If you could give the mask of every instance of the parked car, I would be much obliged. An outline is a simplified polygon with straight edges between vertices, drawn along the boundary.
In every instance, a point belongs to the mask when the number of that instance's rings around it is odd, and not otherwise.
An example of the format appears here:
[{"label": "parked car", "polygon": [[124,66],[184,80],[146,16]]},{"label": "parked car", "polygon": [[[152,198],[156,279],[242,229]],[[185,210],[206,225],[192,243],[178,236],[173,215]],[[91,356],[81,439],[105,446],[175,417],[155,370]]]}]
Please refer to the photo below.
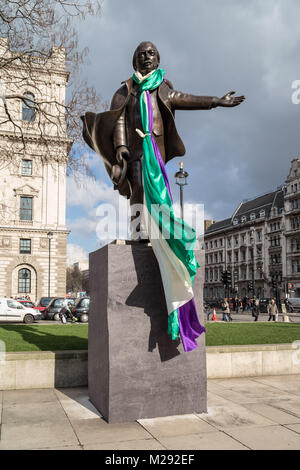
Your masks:
[{"label": "parked car", "polygon": [[72,312],[75,317],[81,322],[86,323],[84,322],[88,322],[88,318],[90,302],[90,297],[85,297],[80,298],[76,300],[74,307],[72,308]]},{"label": "parked car", "polygon": [[288,308],[289,312],[299,312],[300,310],[300,298],[289,298],[288,301]]},{"label": "parked car", "polygon": [[59,321],[60,319],[59,313],[63,306],[64,306],[65,302],[70,302],[73,306],[75,303],[76,298],[64,297],[54,297],[50,302],[43,312],[43,314],[42,318],[45,320],[52,320]]},{"label": "parked car", "polygon": [[40,309],[34,304],[35,303],[31,301],[26,299],[15,299],[19,302],[25,307],[32,308],[40,311]]},{"label": "parked car", "polygon": [[13,299],[7,298],[0,298],[0,321],[11,322],[18,322],[20,321],[28,324],[41,319],[41,315],[39,311],[33,308],[26,307],[22,305],[19,301]]},{"label": "parked car", "polygon": [[40,311],[44,311],[45,309],[49,304],[54,297],[42,297],[37,305],[37,307]]}]

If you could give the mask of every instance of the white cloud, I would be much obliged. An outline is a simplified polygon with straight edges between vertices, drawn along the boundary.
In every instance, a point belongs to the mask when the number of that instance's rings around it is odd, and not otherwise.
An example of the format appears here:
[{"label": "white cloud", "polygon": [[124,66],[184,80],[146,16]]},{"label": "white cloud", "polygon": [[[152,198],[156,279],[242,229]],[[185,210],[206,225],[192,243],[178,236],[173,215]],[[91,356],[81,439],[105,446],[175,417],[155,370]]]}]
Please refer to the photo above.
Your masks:
[{"label": "white cloud", "polygon": [[84,263],[88,262],[88,257],[86,251],[80,246],[75,244],[69,243],[67,245],[67,265],[69,266],[77,262],[81,262]]},{"label": "white cloud", "polygon": [[117,191],[114,191],[113,186],[109,186],[105,183],[101,181],[97,181],[90,177],[81,178],[81,180],[76,180],[71,176],[67,178],[67,204],[70,206],[79,206],[89,208],[91,208],[98,204],[102,201],[111,203],[116,204],[119,198],[119,195]]}]

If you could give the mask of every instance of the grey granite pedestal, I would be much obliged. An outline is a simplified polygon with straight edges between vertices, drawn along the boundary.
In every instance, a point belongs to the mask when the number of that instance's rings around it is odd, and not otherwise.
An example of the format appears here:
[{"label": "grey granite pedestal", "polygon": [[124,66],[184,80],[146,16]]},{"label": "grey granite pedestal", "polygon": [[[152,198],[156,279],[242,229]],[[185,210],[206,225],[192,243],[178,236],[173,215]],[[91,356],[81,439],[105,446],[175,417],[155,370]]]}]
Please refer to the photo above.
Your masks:
[{"label": "grey granite pedestal", "polygon": [[[90,289],[91,301],[89,317],[88,364],[88,379],[90,400],[109,423],[132,421],[143,418],[206,412],[206,372],[205,333],[198,338],[199,348],[186,354],[179,340],[173,341],[167,333],[167,312],[159,268],[151,246],[134,242],[121,245],[112,243],[90,254]],[[202,292],[204,267],[196,277],[194,283],[195,299],[200,321],[203,325]],[[200,263],[204,266],[204,251],[198,251],[196,255]]]}]

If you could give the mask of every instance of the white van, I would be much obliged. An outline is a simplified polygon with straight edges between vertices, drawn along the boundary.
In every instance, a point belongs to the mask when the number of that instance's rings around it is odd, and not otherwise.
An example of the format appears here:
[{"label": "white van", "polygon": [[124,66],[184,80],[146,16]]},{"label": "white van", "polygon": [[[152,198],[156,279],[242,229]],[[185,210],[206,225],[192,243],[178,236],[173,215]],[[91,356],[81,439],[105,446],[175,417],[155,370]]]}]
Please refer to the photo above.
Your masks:
[{"label": "white van", "polygon": [[37,320],[41,319],[41,315],[39,311],[32,308],[25,307],[19,302],[13,299],[7,298],[0,298],[0,322],[17,322],[21,321],[27,324],[32,323]]}]

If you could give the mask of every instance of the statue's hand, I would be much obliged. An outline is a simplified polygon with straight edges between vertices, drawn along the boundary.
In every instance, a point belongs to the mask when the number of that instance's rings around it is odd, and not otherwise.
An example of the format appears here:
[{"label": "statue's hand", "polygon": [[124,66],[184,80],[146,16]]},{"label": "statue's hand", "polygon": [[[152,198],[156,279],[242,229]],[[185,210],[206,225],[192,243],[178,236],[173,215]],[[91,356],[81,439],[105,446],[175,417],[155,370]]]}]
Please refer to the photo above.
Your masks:
[{"label": "statue's hand", "polygon": [[129,149],[125,146],[121,146],[116,149],[116,159],[118,163],[121,163],[122,161],[122,159],[128,160],[129,158]]},{"label": "statue's hand", "polygon": [[236,106],[240,104],[245,100],[245,96],[234,97],[230,97],[234,94],[235,94],[235,91],[232,91],[228,93],[221,98],[219,100],[217,105],[219,106],[226,107],[232,107]]}]

